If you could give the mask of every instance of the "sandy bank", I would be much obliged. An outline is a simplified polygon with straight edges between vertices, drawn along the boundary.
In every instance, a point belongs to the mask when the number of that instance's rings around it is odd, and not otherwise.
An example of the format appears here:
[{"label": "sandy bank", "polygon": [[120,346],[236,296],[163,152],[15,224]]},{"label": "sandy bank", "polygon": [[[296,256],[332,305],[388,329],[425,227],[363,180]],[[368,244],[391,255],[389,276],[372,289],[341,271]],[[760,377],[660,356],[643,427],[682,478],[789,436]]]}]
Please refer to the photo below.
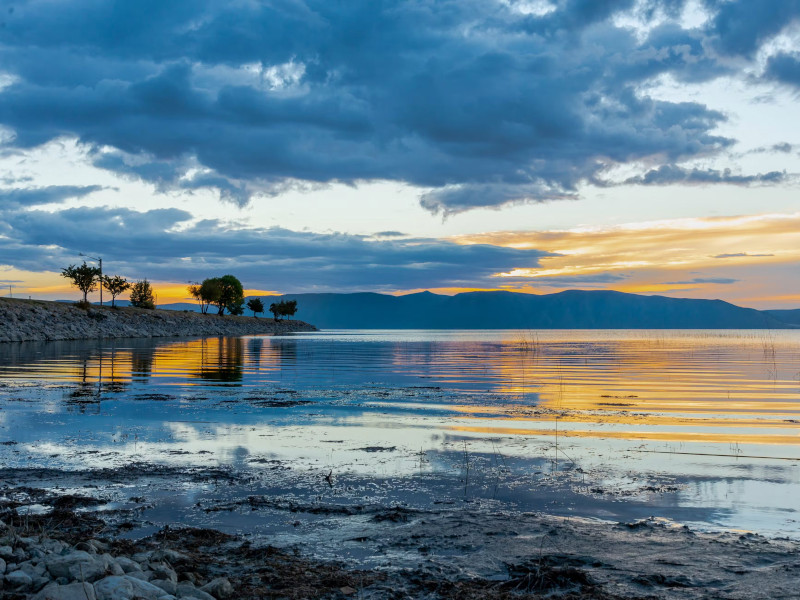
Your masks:
[{"label": "sandy bank", "polygon": [[94,306],[88,309],[81,309],[76,305],[54,302],[0,298],[0,342],[67,340],[109,338],[199,336],[270,334],[279,334],[298,331],[315,331],[316,327],[302,321],[290,320],[276,322],[271,318],[263,318],[204,315],[197,313],[160,310],[146,310],[127,307],[115,308]]}]

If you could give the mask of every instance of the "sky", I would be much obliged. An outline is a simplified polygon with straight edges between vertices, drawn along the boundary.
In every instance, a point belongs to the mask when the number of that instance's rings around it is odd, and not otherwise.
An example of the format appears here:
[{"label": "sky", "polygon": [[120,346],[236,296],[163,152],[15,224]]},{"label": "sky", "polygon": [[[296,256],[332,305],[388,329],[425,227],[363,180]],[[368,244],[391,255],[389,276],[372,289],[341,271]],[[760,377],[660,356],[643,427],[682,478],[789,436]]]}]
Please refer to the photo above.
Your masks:
[{"label": "sky", "polygon": [[756,308],[800,308],[800,0],[348,0],[172,0],[25,0],[0,3],[0,289],[3,295],[52,299],[81,297],[59,273],[88,256],[102,257],[105,273],[152,281],[160,303],[184,301],[187,283],[229,273],[236,275],[250,294],[371,291],[398,294],[426,290],[442,293],[498,289],[545,294],[570,289],[606,289],[676,297],[717,298]]}]

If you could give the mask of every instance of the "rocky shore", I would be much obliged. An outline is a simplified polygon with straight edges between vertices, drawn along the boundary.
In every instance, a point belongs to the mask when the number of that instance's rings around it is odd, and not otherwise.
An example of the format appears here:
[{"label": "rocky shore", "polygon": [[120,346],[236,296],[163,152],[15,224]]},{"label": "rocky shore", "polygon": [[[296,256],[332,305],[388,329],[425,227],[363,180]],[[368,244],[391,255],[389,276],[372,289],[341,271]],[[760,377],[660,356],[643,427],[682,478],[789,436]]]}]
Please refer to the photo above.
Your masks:
[{"label": "rocky shore", "polygon": [[275,321],[271,318],[238,317],[162,310],[147,310],[128,307],[93,306],[85,309],[72,304],[31,300],[0,298],[0,342],[68,340],[112,338],[198,336],[232,336],[262,334],[279,334],[301,331],[316,331],[315,327],[305,322],[294,320]]}]

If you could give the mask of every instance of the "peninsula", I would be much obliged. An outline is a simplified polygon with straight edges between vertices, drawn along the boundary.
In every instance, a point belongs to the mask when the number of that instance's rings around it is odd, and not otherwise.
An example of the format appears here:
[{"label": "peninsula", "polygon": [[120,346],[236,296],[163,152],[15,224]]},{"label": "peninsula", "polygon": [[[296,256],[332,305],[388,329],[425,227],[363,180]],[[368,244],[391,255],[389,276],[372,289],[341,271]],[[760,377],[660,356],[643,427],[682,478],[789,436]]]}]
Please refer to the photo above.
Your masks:
[{"label": "peninsula", "polygon": [[235,316],[226,316],[162,310],[150,310],[125,307],[93,306],[89,308],[82,308],[74,304],[44,301],[0,298],[0,342],[40,341],[111,338],[201,336],[233,336],[257,334],[279,334],[301,331],[315,331],[316,327],[303,321]]}]

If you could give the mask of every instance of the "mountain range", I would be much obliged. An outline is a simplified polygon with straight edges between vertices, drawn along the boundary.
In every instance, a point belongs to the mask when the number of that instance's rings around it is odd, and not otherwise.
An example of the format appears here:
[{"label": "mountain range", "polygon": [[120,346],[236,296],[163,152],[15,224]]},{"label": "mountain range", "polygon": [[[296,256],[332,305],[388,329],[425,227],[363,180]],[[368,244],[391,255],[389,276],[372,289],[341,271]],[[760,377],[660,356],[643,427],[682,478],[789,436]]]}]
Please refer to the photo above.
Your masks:
[{"label": "mountain range", "polygon": [[[800,310],[759,310],[737,306],[721,300],[686,299],[641,295],[612,291],[591,291],[572,290],[551,294],[531,294],[501,291],[459,293],[452,296],[424,292],[398,296],[375,293],[313,293],[263,297],[265,306],[282,299],[298,300],[297,318],[313,324],[322,329],[552,329],[556,328],[599,329],[775,329],[800,327]],[[200,311],[195,303],[160,305],[162,309]]]}]

